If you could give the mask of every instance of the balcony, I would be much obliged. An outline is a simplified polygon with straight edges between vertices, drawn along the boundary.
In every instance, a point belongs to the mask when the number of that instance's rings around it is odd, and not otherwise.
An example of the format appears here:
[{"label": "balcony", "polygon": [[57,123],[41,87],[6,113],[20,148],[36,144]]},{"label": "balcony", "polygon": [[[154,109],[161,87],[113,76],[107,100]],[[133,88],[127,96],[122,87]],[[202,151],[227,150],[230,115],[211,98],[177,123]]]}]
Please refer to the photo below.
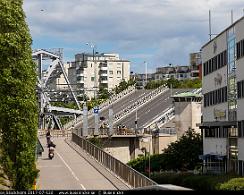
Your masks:
[{"label": "balcony", "polygon": [[76,68],[87,68],[87,63],[84,61],[75,61]]},{"label": "balcony", "polygon": [[100,70],[99,74],[100,74],[101,77],[106,78],[107,78],[108,74],[108,71],[106,70]]},{"label": "balcony", "polygon": [[77,83],[84,83],[84,76],[80,75],[77,75]]},{"label": "balcony", "polygon": [[108,83],[108,80],[100,80],[100,83],[105,84],[103,83]]},{"label": "balcony", "polygon": [[100,70],[104,70],[107,71],[108,69],[108,67],[103,65],[103,66],[100,67]]}]

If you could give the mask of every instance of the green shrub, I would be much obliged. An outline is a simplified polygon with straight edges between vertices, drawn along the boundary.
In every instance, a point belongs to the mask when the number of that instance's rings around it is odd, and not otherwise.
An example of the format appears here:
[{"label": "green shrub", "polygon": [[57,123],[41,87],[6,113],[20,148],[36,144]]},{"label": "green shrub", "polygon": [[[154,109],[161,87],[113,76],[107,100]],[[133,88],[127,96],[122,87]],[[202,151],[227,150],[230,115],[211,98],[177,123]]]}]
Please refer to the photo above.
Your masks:
[{"label": "green shrub", "polygon": [[186,173],[163,172],[165,173],[156,173],[152,174],[151,179],[160,184],[172,184],[181,186],[189,188],[194,190],[201,191],[219,190],[222,183],[227,181],[234,177],[238,177],[235,175],[193,175],[195,174],[184,172]]},{"label": "green shrub", "polygon": [[233,178],[226,182],[221,184],[219,188],[221,190],[235,191],[240,190],[244,190],[244,178]]}]

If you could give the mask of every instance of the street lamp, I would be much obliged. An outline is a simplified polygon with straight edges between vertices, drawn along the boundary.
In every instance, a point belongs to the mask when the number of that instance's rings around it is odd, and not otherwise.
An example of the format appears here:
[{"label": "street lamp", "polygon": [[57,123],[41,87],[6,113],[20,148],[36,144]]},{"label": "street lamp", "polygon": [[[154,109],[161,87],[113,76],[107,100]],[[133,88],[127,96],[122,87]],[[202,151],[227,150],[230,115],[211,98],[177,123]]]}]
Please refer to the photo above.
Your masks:
[{"label": "street lamp", "polygon": [[144,61],[145,69],[145,77],[144,88],[144,90],[147,83],[147,63],[148,62]]},{"label": "street lamp", "polygon": [[97,86],[96,71],[96,65],[95,56],[96,50],[95,52],[96,48],[96,45],[92,43],[87,43],[85,44],[91,47],[93,51],[93,55],[94,69],[94,99],[96,99],[96,92]]},{"label": "street lamp", "polygon": [[149,143],[149,166],[148,171],[149,177],[150,179],[151,173],[151,168],[149,167],[151,167],[150,163],[150,159],[151,147],[151,143],[152,139],[148,137],[146,138],[142,138],[142,142],[147,143]]}]

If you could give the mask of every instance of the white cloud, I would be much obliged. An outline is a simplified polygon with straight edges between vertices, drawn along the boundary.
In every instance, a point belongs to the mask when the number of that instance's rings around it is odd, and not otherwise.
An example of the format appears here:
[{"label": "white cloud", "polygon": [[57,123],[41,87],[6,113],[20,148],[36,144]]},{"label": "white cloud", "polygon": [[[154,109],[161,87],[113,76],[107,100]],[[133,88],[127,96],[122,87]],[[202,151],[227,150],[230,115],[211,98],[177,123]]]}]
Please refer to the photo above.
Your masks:
[{"label": "white cloud", "polygon": [[178,64],[186,64],[189,60],[189,52],[199,51],[200,47],[208,40],[208,10],[211,9],[212,13],[212,21],[214,33],[218,33],[230,24],[230,10],[233,9],[234,13],[234,20],[238,19],[243,13],[243,0],[183,0],[91,0],[25,0],[24,5],[30,29],[34,40],[40,37],[58,37],[68,43],[85,42],[91,40],[99,44],[104,43],[113,45],[114,52],[123,53],[123,56],[134,56],[143,54],[141,61],[147,60],[151,62],[151,66],[160,65],[171,62]]}]

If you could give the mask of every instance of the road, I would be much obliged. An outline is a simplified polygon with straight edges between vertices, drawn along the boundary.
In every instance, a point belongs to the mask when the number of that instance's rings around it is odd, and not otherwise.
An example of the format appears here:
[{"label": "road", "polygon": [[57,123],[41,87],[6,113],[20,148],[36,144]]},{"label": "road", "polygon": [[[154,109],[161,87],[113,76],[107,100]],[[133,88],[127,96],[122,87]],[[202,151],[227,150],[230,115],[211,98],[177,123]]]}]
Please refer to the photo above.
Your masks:
[{"label": "road", "polygon": [[[123,98],[119,101],[111,104],[111,108],[113,109],[113,113],[115,114],[121,111],[122,108],[125,108],[130,105],[138,99],[146,94],[150,93],[153,90],[136,90],[136,91]],[[94,120],[94,115],[88,119],[88,127],[90,128],[94,128],[95,118]],[[109,113],[108,115],[109,111],[108,109],[105,109],[99,113],[99,117],[103,116],[104,117],[107,119],[108,119]]]},{"label": "road", "polygon": [[[151,101],[147,103],[141,107],[137,110],[137,124],[138,129],[142,128],[144,124],[146,124],[149,120],[150,122],[153,118],[161,113],[171,105],[172,105],[172,98],[170,98],[171,94],[171,91],[169,90],[161,94],[155,98]],[[126,125],[126,127],[131,128],[135,128],[136,112],[136,111],[135,111],[131,113],[126,117],[114,124],[115,126],[119,124]],[[190,91],[187,89],[174,89],[172,90],[172,94],[173,94],[185,91]]]},{"label": "road", "polygon": [[[37,189],[40,190],[119,190],[118,184],[124,189],[128,188],[124,183],[106,170],[98,171],[101,170],[101,165],[97,164],[96,169],[88,162],[93,159],[88,157],[84,158],[79,154],[64,141],[64,138],[53,138],[54,142],[56,145],[55,152],[55,156],[52,160],[48,159],[48,149],[45,145],[46,141],[43,137],[40,140],[44,148],[44,152],[40,158],[39,156],[37,163],[37,167],[40,171],[39,177],[37,181]],[[107,174],[101,174],[105,172]]]}]

